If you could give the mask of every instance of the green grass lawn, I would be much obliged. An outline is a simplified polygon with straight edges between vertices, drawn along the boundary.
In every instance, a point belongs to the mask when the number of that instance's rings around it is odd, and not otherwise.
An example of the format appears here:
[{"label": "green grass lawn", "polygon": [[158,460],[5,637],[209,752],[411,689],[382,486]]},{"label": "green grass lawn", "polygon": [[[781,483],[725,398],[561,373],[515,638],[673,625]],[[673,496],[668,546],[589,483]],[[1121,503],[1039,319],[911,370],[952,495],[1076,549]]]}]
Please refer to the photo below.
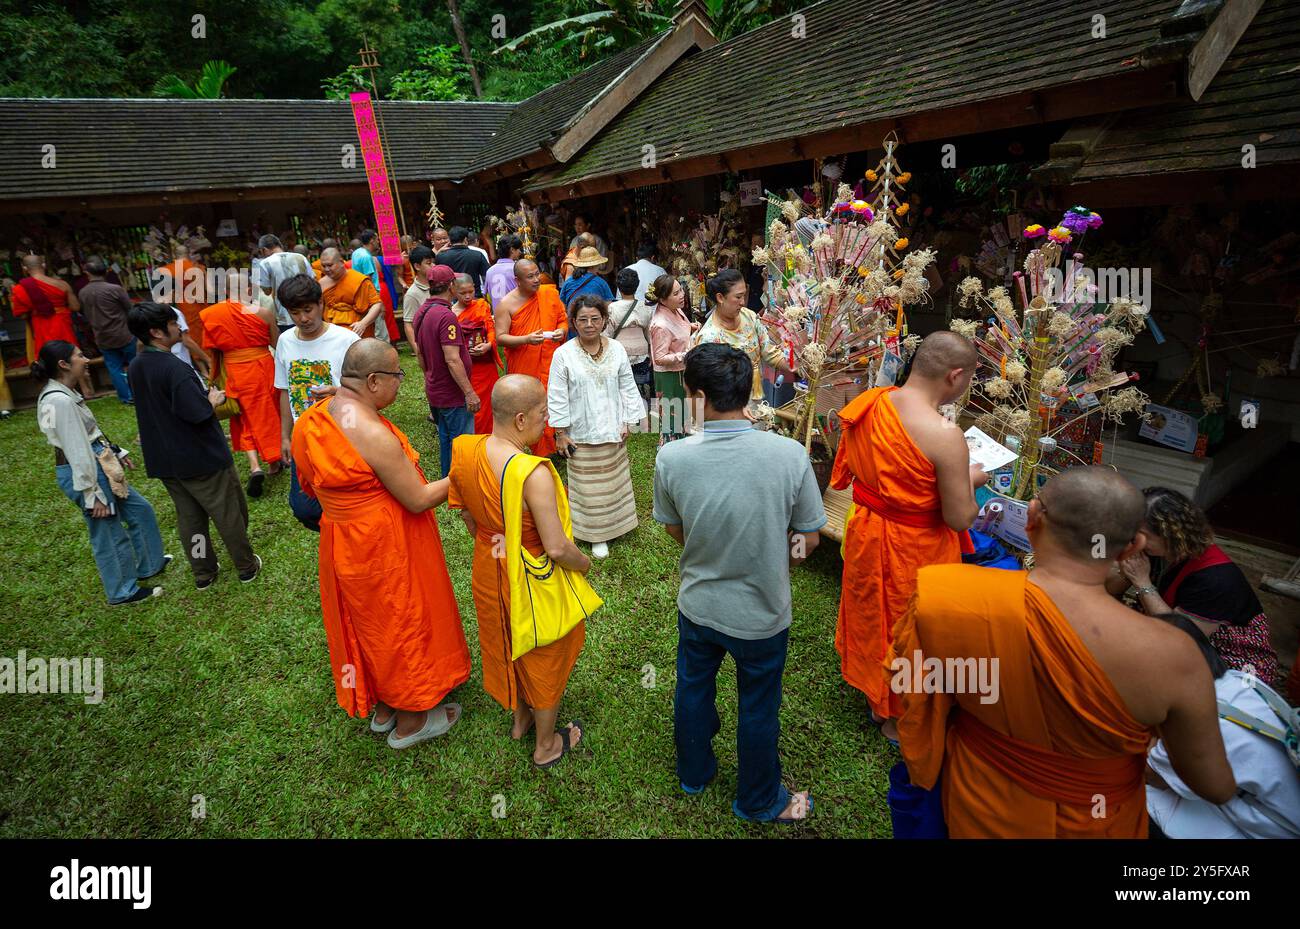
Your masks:
[{"label": "green grass lawn", "polygon": [[[510,716],[482,691],[470,577],[472,543],[459,519],[444,507],[438,511],[444,549],[474,660],[473,676],[454,696],[466,714],[447,736],[397,753],[336,705],[319,608],[316,536],[295,523],[287,504],[288,474],[269,479],[264,497],[250,501],[250,537],[266,566],[256,583],[241,585],[223,547],[221,577],[209,591],[195,591],[176,534],[173,508],[161,484],[133,471],[133,483],[156,507],[166,548],[178,557],[163,579],[164,596],[137,606],[107,607],[82,518],[55,485],[52,454],[29,409],[0,424],[7,478],[2,521],[0,656],[93,656],[105,660],[105,696],[95,707],[78,695],[0,695],[0,739],[5,757],[0,799],[0,836],[117,837],[497,837],[740,837],[753,836],[888,837],[887,770],[898,757],[868,722],[864,699],[842,682],[833,642],[841,562],[833,544],[824,544],[793,577],[795,612],[785,676],[781,747],[786,785],[812,790],[817,808],[808,823],[792,828],[746,824],[730,813],[735,784],[735,678],[728,660],[719,681],[719,776],[703,794],[688,798],[676,786],[672,730],[678,549],[650,516],[655,438],[634,435],[629,446],[641,527],[614,544],[589,577],[606,604],[593,621],[561,708],[562,720],[580,716],[589,726],[582,747],[548,772],[533,769],[529,743],[509,740]],[[413,358],[402,356],[408,376],[398,402],[387,411],[422,453],[426,472],[436,476],[437,447]],[[91,405],[109,436],[138,450],[134,412],[108,396]],[[192,817],[194,796],[202,795],[206,817]],[[421,568],[394,562],[394,573]]]}]

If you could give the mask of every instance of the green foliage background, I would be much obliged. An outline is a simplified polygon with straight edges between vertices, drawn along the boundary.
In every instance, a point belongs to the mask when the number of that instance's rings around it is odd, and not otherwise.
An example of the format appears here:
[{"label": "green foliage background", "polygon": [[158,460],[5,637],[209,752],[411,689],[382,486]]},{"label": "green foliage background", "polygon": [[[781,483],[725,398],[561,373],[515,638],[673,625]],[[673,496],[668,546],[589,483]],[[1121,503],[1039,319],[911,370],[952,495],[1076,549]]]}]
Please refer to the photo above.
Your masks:
[{"label": "green foliage background", "polygon": [[[413,99],[473,99],[473,90],[445,0],[125,0],[71,0],[67,2],[0,0],[0,97],[143,97],[152,95],[159,80],[175,76],[192,85],[206,61],[222,59],[237,69],[224,88],[224,97],[317,99],[346,92],[364,33],[380,55],[379,89],[383,97]],[[458,8],[487,99],[514,100],[525,98],[640,40],[638,6],[631,0],[458,0]],[[738,34],[803,4],[775,0],[706,0],[721,37]],[[574,38],[534,43],[513,53],[492,54],[497,47],[537,27],[599,10],[610,10],[612,18],[593,30],[566,30],[555,34]],[[675,0],[650,0],[650,11],[671,17]],[[505,16],[506,38],[492,37],[494,14]],[[194,15],[206,18],[206,38],[193,38]]]}]

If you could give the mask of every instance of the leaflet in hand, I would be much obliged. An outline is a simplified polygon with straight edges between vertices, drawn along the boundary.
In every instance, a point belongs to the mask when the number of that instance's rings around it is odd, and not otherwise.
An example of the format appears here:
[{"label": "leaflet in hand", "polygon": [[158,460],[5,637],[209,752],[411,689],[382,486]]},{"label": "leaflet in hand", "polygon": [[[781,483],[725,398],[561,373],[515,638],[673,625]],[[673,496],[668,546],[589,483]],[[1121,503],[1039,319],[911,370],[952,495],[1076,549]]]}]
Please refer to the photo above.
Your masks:
[{"label": "leaflet in hand", "polygon": [[964,433],[970,453],[970,463],[980,465],[985,472],[991,473],[1017,459],[1019,455],[994,440],[980,429],[972,426]]}]

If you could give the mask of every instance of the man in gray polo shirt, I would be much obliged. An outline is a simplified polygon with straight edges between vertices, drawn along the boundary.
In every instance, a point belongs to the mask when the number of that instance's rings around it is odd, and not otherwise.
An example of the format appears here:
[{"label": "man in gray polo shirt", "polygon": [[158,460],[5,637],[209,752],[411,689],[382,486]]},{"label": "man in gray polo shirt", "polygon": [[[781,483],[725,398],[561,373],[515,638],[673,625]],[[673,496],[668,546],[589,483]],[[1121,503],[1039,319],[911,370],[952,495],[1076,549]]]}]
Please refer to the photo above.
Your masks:
[{"label": "man in gray polo shirt", "polygon": [[736,661],[738,692],[738,781],[733,813],[746,820],[792,822],[804,819],[813,808],[807,793],[792,793],[782,784],[778,745],[782,677],[792,616],[790,569],[811,554],[827,519],[809,459],[799,442],[752,428],[744,413],[752,385],[753,367],[745,353],[724,344],[704,344],[687,353],[684,378],[690,400],[703,404],[703,427],[697,434],[668,444],[658,451],[654,481],[654,517],[684,547],[680,562],[679,635],[674,718],[678,775],[684,792],[698,793],[715,777],[717,765],[711,742],[721,726],[716,708],[716,674],[727,653]]}]

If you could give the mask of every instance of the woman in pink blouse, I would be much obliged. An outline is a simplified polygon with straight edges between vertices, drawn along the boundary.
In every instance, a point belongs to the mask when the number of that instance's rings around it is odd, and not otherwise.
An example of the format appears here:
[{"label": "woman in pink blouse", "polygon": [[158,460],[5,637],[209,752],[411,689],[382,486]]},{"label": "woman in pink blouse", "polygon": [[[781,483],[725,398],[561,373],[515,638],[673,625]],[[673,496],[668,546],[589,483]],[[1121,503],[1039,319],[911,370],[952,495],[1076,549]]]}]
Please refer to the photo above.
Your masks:
[{"label": "woman in pink blouse", "polygon": [[660,445],[687,435],[689,421],[683,376],[685,355],[689,351],[691,335],[699,328],[699,324],[690,322],[683,311],[686,295],[681,283],[668,273],[656,278],[645,294],[645,303],[656,307],[649,325],[649,335],[654,382],[659,419]]}]

